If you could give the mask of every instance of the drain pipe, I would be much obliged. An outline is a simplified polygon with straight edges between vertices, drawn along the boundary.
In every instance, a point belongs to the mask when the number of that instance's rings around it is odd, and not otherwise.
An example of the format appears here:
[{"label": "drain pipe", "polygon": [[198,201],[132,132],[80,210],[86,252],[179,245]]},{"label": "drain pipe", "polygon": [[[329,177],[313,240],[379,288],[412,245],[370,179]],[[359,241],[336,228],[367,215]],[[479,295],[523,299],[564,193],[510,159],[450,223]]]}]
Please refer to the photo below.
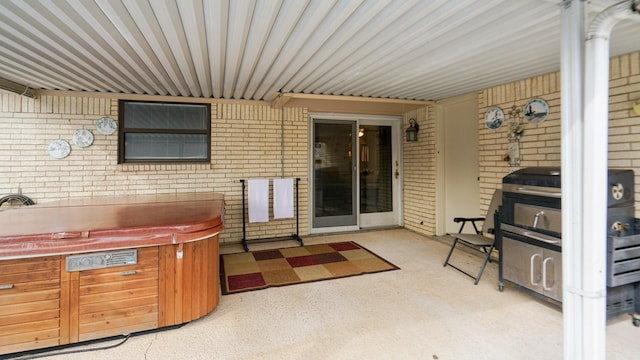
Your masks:
[{"label": "drain pipe", "polygon": [[[562,167],[570,172],[575,169],[578,173],[569,174],[563,170],[563,236],[566,224],[570,228],[563,246],[563,273],[567,275],[563,281],[564,353],[566,359],[604,359],[606,355],[605,338],[606,319],[607,191],[609,69],[610,63],[609,44],[611,31],[618,22],[638,12],[638,0],[625,0],[608,8],[596,16],[587,31],[584,54],[584,78],[582,103],[583,113],[571,113],[569,119],[563,119],[562,150],[569,150],[568,154],[562,156]],[[563,71],[570,71],[570,60],[566,59],[563,52]],[[584,11],[576,16],[563,15],[563,21],[584,17]],[[573,100],[562,104],[573,109]],[[570,183],[564,181],[578,178],[578,182]],[[573,22],[574,33],[580,31]],[[576,143],[581,147],[582,153],[576,147]],[[571,246],[565,250],[565,242]],[[581,168],[575,162],[582,164]]]}]

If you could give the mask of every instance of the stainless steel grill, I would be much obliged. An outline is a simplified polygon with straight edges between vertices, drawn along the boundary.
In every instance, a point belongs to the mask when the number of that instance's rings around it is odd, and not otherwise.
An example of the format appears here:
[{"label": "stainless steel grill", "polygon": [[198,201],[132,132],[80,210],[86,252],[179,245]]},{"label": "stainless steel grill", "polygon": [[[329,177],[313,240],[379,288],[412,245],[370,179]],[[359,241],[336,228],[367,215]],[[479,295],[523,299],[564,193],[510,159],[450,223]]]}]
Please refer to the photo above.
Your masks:
[{"label": "stainless steel grill", "polygon": [[[501,210],[499,231],[501,255],[500,268],[500,287],[505,280],[529,291],[533,294],[552,301],[562,302],[562,221],[561,198],[561,170],[556,167],[523,168],[503,178],[503,198]],[[612,244],[621,243],[615,239],[624,239],[634,235],[634,175],[632,170],[622,170],[610,169],[608,173],[609,184],[607,208],[608,240],[603,237],[603,241],[608,241],[610,255],[612,251]],[[621,274],[615,275],[612,270],[608,275],[615,276],[625,277],[626,284],[630,280],[640,281],[640,259],[630,266],[618,266],[626,275]],[[628,272],[637,265],[638,278],[629,279]],[[614,256],[609,256],[609,268],[613,268]],[[640,241],[638,241],[637,257],[640,257]],[[614,283],[618,284],[620,281],[610,282],[609,286]]]}]

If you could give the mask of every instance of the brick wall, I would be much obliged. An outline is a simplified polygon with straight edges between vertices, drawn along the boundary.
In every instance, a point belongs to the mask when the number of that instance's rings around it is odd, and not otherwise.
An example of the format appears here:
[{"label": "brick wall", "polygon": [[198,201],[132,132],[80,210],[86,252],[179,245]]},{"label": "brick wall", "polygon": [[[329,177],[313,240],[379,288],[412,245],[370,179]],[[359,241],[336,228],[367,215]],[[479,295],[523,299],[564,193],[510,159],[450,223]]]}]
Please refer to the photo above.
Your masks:
[{"label": "brick wall", "polygon": [[[478,120],[480,143],[479,154],[481,201],[483,211],[487,210],[493,190],[500,187],[502,177],[509,173],[522,167],[539,166],[560,166],[561,161],[560,154],[561,145],[560,132],[560,73],[556,72],[494,87],[479,92],[479,109]],[[636,176],[635,187],[640,190],[640,117],[632,111],[632,101],[640,98],[640,51],[612,58],[610,68],[609,139],[609,167],[615,168],[634,169]],[[524,120],[524,133],[521,138],[521,160],[520,167],[511,167],[502,157],[507,151],[508,111],[514,106],[521,108],[530,100],[535,98],[542,98],[549,104],[550,114],[544,122],[538,125],[527,124]],[[506,119],[505,124],[497,130],[489,130],[484,123],[484,113],[491,106],[499,106],[505,111]],[[637,191],[636,215],[640,215],[640,195]]]},{"label": "brick wall", "polygon": [[[95,142],[91,147],[80,149],[72,145],[72,154],[59,161],[48,156],[45,149],[50,141],[59,138],[70,140],[73,131],[79,128],[95,129],[95,121],[102,116],[109,115],[117,119],[117,97],[107,94],[91,96],[45,95],[35,100],[0,92],[0,170],[4,177],[0,185],[0,194],[21,192],[39,202],[78,196],[123,196],[129,194],[214,191],[224,193],[226,200],[226,228],[220,239],[225,242],[238,242],[241,238],[241,186],[238,180],[261,177],[279,177],[284,166],[284,177],[300,177],[300,234],[306,235],[308,227],[308,118],[306,108],[274,109],[262,102],[230,103],[212,100],[212,164],[200,165],[117,165],[117,135],[103,136],[95,131]],[[481,207],[485,212],[493,190],[500,187],[502,177],[518,168],[509,166],[503,157],[507,150],[507,125],[493,131],[485,127],[483,116],[488,106],[499,106],[507,112],[514,105],[521,108],[532,98],[542,98],[550,104],[550,116],[540,125],[525,124],[521,141],[522,167],[560,165],[560,73],[551,73],[479,91],[478,100],[479,160]],[[434,107],[430,106],[403,114],[403,129],[408,128],[409,119],[414,117],[420,126],[419,139],[416,143],[403,140],[404,182],[403,214],[405,228],[428,235],[435,234],[436,131]],[[610,167],[635,169],[636,174],[636,188],[640,190],[640,117],[633,113],[630,102],[640,98],[640,52],[613,58],[611,62],[609,142]],[[275,220],[265,224],[250,224],[247,229],[248,238],[288,235],[295,230],[295,220]],[[164,101],[186,101],[174,98]],[[280,137],[284,127],[284,140]]]},{"label": "brick wall", "polygon": [[635,114],[632,108],[632,102],[640,98],[640,51],[631,54],[615,57],[611,60],[610,73],[609,118],[608,154],[609,167],[627,169],[633,169],[635,173],[635,200],[636,217],[640,217],[640,115]]},{"label": "brick wall", "polygon": [[[551,73],[479,91],[478,117],[479,137],[479,165],[481,205],[481,210],[486,211],[494,190],[501,187],[502,178],[509,173],[522,167],[539,166],[560,166],[560,78],[559,73]],[[520,148],[521,158],[520,167],[512,166],[504,159],[507,152],[509,124],[510,118],[509,111],[514,108],[523,109],[527,102],[535,98],[545,99],[549,106],[549,115],[545,121],[537,125],[528,124],[522,117],[520,121],[524,131],[520,139]],[[505,122],[500,128],[493,130],[487,128],[484,122],[484,114],[490,106],[499,106],[505,113]]]},{"label": "brick wall", "polygon": [[[308,151],[306,110],[301,108],[274,109],[267,105],[212,103],[211,112],[212,129],[211,164],[161,164],[155,165],[117,164],[117,134],[104,136],[95,131],[95,121],[105,115],[118,119],[118,99],[107,96],[65,96],[48,95],[33,99],[5,93],[0,93],[0,172],[4,175],[0,187],[0,194],[21,192],[38,203],[73,197],[96,196],[125,196],[131,194],[144,194],[210,191],[224,193],[226,203],[225,230],[221,236],[223,242],[238,242],[242,237],[241,188],[240,179],[259,178],[300,177],[300,232],[303,236],[307,231],[307,167]],[[268,223],[248,224],[247,235],[249,239],[293,234],[295,230],[295,219],[279,219]],[[71,154],[65,159],[51,159],[46,150],[49,142],[59,138],[67,140],[72,146]],[[95,137],[94,145],[86,148],[78,148],[71,143],[72,132],[80,128],[91,129]]]},{"label": "brick wall", "polygon": [[[539,166],[560,166],[561,161],[560,114],[560,75],[558,71],[482,90],[478,94],[479,166],[481,212],[486,213],[494,190],[501,187],[502,177],[522,167]],[[640,217],[640,117],[632,111],[632,101],[640,99],[640,51],[612,58],[610,68],[609,141],[609,166],[613,168],[634,169],[636,176],[636,217]],[[434,106],[405,114],[404,127],[408,127],[408,118],[416,118],[421,126],[418,143],[404,143],[404,220],[406,228],[427,235],[435,234],[435,186],[436,182],[435,121]],[[524,133],[520,139],[522,160],[519,167],[510,166],[503,158],[507,151],[508,112],[514,106],[521,109],[530,99],[542,98],[549,104],[550,114],[543,123],[534,126],[523,121]],[[506,119],[505,124],[497,130],[489,130],[484,123],[484,113],[490,106],[499,106],[505,111]]]},{"label": "brick wall", "polygon": [[403,141],[404,182],[403,205],[404,227],[413,231],[424,234],[431,235],[435,233],[435,218],[436,210],[435,206],[436,162],[435,140],[436,134],[434,107],[430,106],[405,114],[403,121],[403,130],[409,126],[409,119],[414,118],[419,125],[418,141],[414,142]]}]

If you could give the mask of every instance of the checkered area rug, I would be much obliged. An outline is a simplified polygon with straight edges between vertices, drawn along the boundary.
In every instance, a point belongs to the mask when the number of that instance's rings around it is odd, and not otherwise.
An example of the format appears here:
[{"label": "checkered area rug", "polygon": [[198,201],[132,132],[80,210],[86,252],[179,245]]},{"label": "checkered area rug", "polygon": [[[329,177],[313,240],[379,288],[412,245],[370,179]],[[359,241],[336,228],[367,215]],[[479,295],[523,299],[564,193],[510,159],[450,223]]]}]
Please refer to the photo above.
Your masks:
[{"label": "checkered area rug", "polygon": [[366,274],[399,269],[398,267],[371,252],[354,242],[339,242],[341,243],[322,244],[279,249],[220,255],[220,270],[222,293],[224,295],[273,287]]}]

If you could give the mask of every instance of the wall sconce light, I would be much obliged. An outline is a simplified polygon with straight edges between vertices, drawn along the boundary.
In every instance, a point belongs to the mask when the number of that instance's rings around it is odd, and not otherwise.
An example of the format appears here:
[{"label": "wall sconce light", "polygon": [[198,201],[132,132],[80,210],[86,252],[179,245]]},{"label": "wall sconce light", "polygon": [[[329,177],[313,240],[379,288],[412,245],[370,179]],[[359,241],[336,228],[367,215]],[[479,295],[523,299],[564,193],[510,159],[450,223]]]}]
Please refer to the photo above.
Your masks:
[{"label": "wall sconce light", "polygon": [[412,117],[409,121],[409,126],[406,130],[406,140],[409,141],[417,141],[417,134],[419,130],[419,126],[416,122]]},{"label": "wall sconce light", "polygon": [[636,115],[640,116],[640,99],[639,99],[633,102],[633,109]]}]

